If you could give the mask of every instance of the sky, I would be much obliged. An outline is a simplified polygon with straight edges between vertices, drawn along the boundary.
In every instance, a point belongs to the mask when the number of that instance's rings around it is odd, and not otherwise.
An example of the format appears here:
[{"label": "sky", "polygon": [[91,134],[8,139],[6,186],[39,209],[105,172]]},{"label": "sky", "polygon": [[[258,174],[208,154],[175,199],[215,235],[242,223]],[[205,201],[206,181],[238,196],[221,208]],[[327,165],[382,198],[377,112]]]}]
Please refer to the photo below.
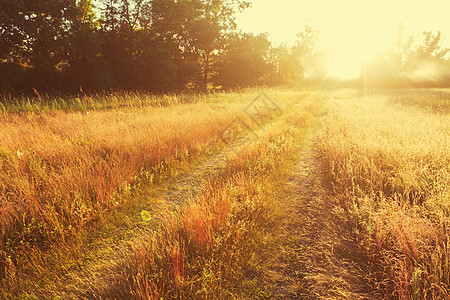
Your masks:
[{"label": "sky", "polygon": [[381,54],[388,46],[392,42],[394,34],[401,22],[405,29],[405,36],[415,36],[417,40],[421,40],[423,31],[441,31],[443,46],[450,47],[450,0],[429,0],[425,1],[409,0],[379,0],[375,1],[359,0],[312,0],[308,1],[298,0],[252,0],[252,7],[237,16],[238,27],[244,31],[257,34],[267,32],[271,41],[276,44],[293,42],[298,32],[302,31],[305,25],[309,25],[319,32],[319,39],[318,48],[323,49],[331,49],[333,54],[332,64],[330,71],[334,77],[347,78],[358,77],[360,68],[360,64],[364,61]]}]

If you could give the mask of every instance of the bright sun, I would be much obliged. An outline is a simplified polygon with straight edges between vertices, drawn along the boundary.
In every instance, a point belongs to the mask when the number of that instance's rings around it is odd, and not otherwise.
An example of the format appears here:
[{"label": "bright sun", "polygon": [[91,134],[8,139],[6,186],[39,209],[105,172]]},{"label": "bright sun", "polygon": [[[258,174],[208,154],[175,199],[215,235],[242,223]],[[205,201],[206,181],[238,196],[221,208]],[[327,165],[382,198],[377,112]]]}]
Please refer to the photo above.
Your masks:
[{"label": "bright sun", "polygon": [[330,38],[329,46],[331,49],[331,60],[328,69],[330,76],[345,79],[358,78],[361,65],[383,54],[388,48],[393,36],[394,29],[382,26],[379,22],[374,22],[370,15],[361,14],[358,16],[353,16],[353,20],[350,19],[334,27],[333,31],[335,31],[334,35]]},{"label": "bright sun", "polygon": [[406,28],[405,35],[420,35],[424,30],[442,31],[444,37],[450,34],[450,20],[446,13],[450,7],[448,0],[429,0],[425,3],[418,1],[398,0],[394,1],[390,0],[369,1],[363,0],[318,0],[314,1],[282,0],[273,1],[265,0],[252,0],[253,6],[238,17],[237,21],[240,28],[247,32],[260,33],[267,32],[275,44],[294,41],[297,33],[301,31],[305,24],[311,25],[315,30],[319,31],[319,48],[331,51],[331,58],[327,66],[328,76],[345,79],[358,78],[361,64],[383,54],[393,40],[394,34],[400,23],[404,23]]}]

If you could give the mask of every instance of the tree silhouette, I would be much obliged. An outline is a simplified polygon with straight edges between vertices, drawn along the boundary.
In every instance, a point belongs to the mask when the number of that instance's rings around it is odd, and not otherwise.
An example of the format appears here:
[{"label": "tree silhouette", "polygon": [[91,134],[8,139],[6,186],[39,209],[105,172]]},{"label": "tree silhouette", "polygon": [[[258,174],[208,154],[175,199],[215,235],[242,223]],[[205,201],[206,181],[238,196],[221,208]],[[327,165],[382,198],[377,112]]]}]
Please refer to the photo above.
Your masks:
[{"label": "tree silhouette", "polygon": [[202,77],[200,84],[201,90],[206,91],[209,83],[211,73],[213,70],[213,66],[218,55],[225,47],[227,38],[236,30],[235,13],[239,10],[245,9],[249,4],[248,2],[236,0],[198,0],[196,1],[189,1],[189,3],[196,2],[189,6],[187,21],[184,27],[185,31],[184,40],[184,47],[198,56],[198,60],[201,67]]},{"label": "tree silhouette", "polygon": [[215,84],[227,89],[241,87],[255,86],[264,83],[266,83],[271,71],[271,67],[267,58],[271,44],[270,44],[267,34],[256,35],[248,34],[236,34],[230,38],[224,49],[224,53],[219,56],[216,68],[216,73],[213,79]]},{"label": "tree silhouette", "polygon": [[[250,2],[242,0],[99,0],[95,1],[89,0],[0,0],[0,93],[30,93],[35,89],[44,93],[76,93],[111,89],[140,90],[152,92],[164,92],[188,89],[206,91],[214,85],[224,88],[260,85],[297,85],[305,83],[306,66],[311,64],[324,65],[315,53],[318,33],[306,25],[293,45],[271,45],[267,35],[253,35],[238,32],[235,19],[236,13],[248,7]],[[400,25],[392,50],[372,65],[367,65],[365,69],[369,77],[380,85],[405,85],[416,82],[420,76],[434,84],[441,78],[450,78],[447,55],[450,50],[441,46],[441,33],[424,32],[424,40],[417,46],[413,38],[403,39],[404,28]]]}]

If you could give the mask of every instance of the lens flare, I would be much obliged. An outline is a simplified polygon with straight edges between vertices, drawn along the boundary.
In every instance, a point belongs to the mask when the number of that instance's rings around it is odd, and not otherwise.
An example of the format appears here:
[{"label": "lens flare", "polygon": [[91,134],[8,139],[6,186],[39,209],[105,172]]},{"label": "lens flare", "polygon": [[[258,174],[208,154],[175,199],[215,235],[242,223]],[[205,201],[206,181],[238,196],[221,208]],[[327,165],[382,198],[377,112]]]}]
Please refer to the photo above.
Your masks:
[{"label": "lens flare", "polygon": [[161,208],[167,208],[167,203],[163,198],[159,198],[157,201],[157,205]]},{"label": "lens flare", "polygon": [[141,216],[142,218],[145,222],[149,222],[151,219],[152,218],[150,213],[147,211],[146,210],[142,210],[141,212]]}]

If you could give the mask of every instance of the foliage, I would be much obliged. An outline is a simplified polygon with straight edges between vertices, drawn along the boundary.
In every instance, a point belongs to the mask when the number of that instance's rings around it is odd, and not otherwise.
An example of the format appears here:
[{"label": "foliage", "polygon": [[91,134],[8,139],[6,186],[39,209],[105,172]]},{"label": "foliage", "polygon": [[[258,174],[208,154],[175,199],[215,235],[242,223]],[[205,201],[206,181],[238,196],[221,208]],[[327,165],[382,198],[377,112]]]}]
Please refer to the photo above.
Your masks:
[{"label": "foliage", "polygon": [[222,55],[216,65],[216,73],[213,79],[214,83],[227,89],[243,86],[254,86],[262,84],[270,72],[270,65],[266,59],[269,53],[270,47],[270,43],[267,39],[267,35],[261,35],[241,34],[232,36]]},{"label": "foliage", "polygon": [[364,73],[361,79],[365,81],[368,87],[438,87],[447,86],[450,81],[449,61],[446,57],[450,49],[442,47],[441,40],[441,33],[423,32],[423,40],[417,44],[412,36],[404,40],[404,26],[400,25],[396,34],[394,43],[384,57],[378,57],[364,66]]},{"label": "foliage", "polygon": [[[303,69],[300,56],[309,54],[313,46],[312,29],[299,36],[300,40],[293,48],[284,46],[274,50],[266,35],[253,36],[236,32],[235,14],[249,7],[250,2],[238,0],[185,0],[177,1],[155,0],[72,0],[20,1],[0,0],[0,90],[7,93],[20,94],[30,94],[38,92],[42,94],[95,92],[113,89],[121,89],[130,91],[143,90],[157,93],[190,89],[205,91],[215,84],[228,88],[232,88],[260,84],[293,84],[303,77]],[[234,72],[239,75],[234,79],[229,76]],[[272,59],[269,53],[277,53]]]}]

